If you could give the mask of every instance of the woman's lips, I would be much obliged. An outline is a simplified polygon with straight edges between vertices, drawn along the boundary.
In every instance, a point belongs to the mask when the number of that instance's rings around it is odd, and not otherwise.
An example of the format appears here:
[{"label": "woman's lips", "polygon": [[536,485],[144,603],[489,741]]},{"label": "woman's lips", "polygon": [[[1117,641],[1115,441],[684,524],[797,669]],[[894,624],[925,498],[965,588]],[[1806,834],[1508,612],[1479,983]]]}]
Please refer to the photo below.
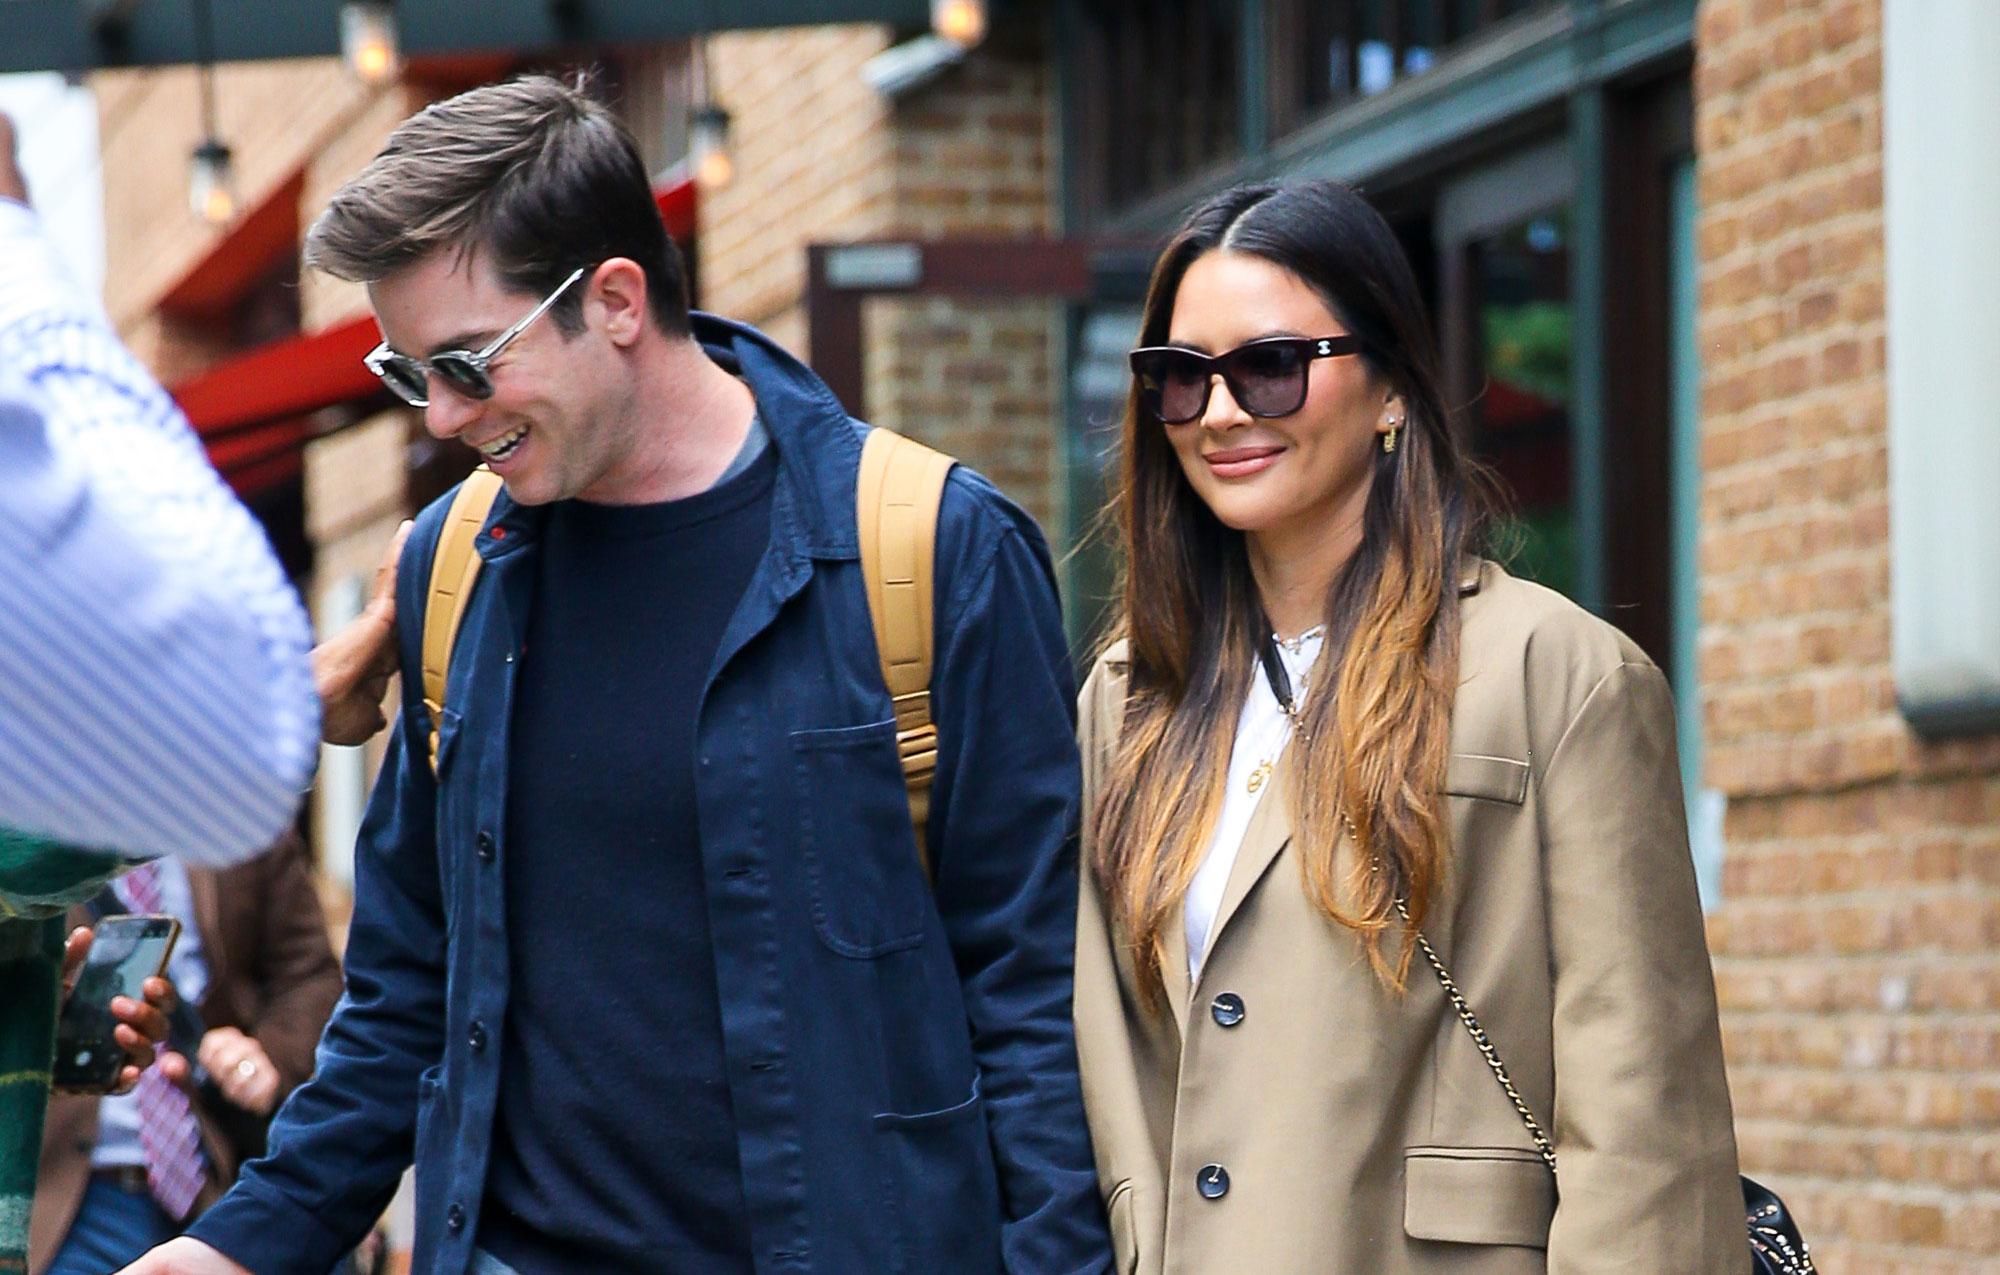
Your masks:
[{"label": "woman's lips", "polygon": [[1259,446],[1234,448],[1203,454],[1202,458],[1217,477],[1228,479],[1245,477],[1261,472],[1275,462],[1285,449],[1277,446]]}]

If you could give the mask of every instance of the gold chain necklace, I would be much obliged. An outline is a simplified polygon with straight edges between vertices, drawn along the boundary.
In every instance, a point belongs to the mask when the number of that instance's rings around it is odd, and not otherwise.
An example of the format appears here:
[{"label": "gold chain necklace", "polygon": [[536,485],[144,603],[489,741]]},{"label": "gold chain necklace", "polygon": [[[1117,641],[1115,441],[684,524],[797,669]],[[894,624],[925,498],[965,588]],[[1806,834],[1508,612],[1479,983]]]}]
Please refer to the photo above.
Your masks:
[{"label": "gold chain necklace", "polygon": [[[1279,647],[1295,655],[1302,654],[1306,642],[1323,634],[1324,626],[1320,624],[1289,640],[1273,634],[1259,651],[1259,661],[1268,684],[1291,728],[1289,737],[1305,738],[1300,709],[1295,701],[1289,676],[1285,669]],[[1276,756],[1261,759],[1248,777],[1245,788],[1248,794],[1256,796],[1268,782],[1274,772]]]}]

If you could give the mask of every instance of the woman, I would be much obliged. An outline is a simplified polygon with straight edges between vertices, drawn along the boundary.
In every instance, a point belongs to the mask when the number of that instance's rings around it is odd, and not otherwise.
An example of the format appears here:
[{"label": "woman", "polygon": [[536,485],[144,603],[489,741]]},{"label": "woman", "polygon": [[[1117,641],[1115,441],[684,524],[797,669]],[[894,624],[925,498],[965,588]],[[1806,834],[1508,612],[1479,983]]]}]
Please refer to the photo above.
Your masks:
[{"label": "woman", "polygon": [[[1127,562],[1121,638],[1100,658],[1081,699],[1087,833],[1075,1005],[1087,1109],[1123,1272],[1741,1273],[1749,1264],[1713,989],[1686,835],[1664,677],[1628,639],[1561,598],[1474,556],[1479,519],[1468,467],[1451,436],[1426,320],[1408,264],[1386,223],[1344,186],[1317,183],[1226,191],[1193,212],[1154,270],[1125,427],[1120,517]],[[1522,1115],[1453,1007],[1420,935],[1461,990],[1526,1109]]]}]

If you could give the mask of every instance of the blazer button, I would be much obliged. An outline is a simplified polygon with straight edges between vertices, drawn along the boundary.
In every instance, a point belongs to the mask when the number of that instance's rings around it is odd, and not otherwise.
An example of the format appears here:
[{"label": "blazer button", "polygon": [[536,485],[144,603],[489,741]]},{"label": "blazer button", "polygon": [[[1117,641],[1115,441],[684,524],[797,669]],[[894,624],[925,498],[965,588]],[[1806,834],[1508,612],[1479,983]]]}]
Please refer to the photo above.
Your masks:
[{"label": "blazer button", "polygon": [[469,1045],[476,1052],[483,1051],[486,1046],[488,1038],[486,1029],[481,1021],[475,1021],[470,1025],[469,1036]]},{"label": "blazer button", "polygon": [[1227,1170],[1219,1164],[1212,1163],[1199,1170],[1197,1174],[1197,1188],[1200,1195],[1204,1198],[1212,1201],[1221,1199],[1228,1193],[1230,1182]]},{"label": "blazer button", "polygon": [[1214,1020],[1220,1027],[1231,1028],[1241,1023],[1245,1015],[1245,1006],[1241,997],[1236,994],[1226,992],[1217,996],[1211,1004],[1211,1013]]},{"label": "blazer button", "polygon": [[446,1225],[451,1232],[456,1233],[462,1230],[465,1224],[465,1213],[463,1209],[458,1203],[454,1202],[446,1210]]},{"label": "blazer button", "polygon": [[496,858],[496,844],[491,832],[481,831],[476,837],[476,854],[480,861],[490,863]]}]

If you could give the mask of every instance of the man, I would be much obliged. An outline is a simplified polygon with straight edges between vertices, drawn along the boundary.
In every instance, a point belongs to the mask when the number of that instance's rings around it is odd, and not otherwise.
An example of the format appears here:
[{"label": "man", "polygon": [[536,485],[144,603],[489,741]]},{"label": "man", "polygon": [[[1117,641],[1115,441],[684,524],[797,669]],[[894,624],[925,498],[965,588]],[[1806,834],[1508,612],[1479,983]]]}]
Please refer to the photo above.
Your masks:
[{"label": "man", "polygon": [[1078,785],[1071,678],[1046,549],[1032,522],[975,474],[956,470],[945,493],[937,537],[934,703],[942,741],[927,830],[934,881],[920,867],[858,559],[855,491],[863,432],[812,374],[751,328],[688,312],[684,279],[631,140],[603,108],[551,79],[479,88],[415,115],[312,228],[308,260],[367,285],[386,343],[369,360],[438,435],[471,444],[506,483],[475,544],[485,563],[459,629],[441,720],[429,722],[416,675],[428,577],[446,506],[420,515],[398,574],[404,703],[359,841],[347,995],[322,1040],[318,1073],[280,1113],[267,1157],[190,1230],[130,1269],[136,1272],[321,1272],[362,1232],[415,1159],[418,1271],[461,1272],[1097,1272],[1109,1267],[1069,1028]]},{"label": "man", "polygon": [[[248,863],[220,871],[185,867],[173,858],[142,866],[109,885],[105,911],[171,914],[183,927],[169,965],[176,991],[195,1009],[198,1039],[174,1042],[196,1060],[209,1079],[190,1095],[57,1096],[50,1105],[37,1182],[29,1268],[33,1275],[103,1275],[180,1232],[187,1217],[221,1196],[244,1160],[262,1151],[265,1126],[280,1102],[312,1072],[314,1047],[343,987],[304,845],[289,834],[275,849]],[[71,920],[87,924],[88,914],[77,908]]]}]

